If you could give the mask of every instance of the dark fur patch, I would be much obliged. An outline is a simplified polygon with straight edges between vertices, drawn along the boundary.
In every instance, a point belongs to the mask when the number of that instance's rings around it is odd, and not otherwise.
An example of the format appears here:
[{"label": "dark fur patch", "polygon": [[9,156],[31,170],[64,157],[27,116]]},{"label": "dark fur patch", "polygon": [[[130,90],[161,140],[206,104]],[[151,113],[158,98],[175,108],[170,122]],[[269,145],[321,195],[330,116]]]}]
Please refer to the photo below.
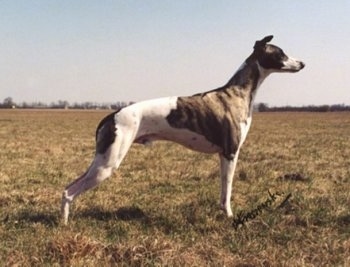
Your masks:
[{"label": "dark fur patch", "polygon": [[265,49],[265,53],[258,59],[259,63],[263,68],[268,69],[281,69],[283,66],[283,60],[284,62],[287,58],[288,57],[284,54],[283,50],[276,46],[272,45],[267,45]]},{"label": "dark fur patch", "polygon": [[115,118],[115,114],[119,112],[120,110],[120,109],[108,115],[100,121],[100,122],[96,130],[96,152],[100,154],[102,154],[106,152],[110,145],[114,142],[116,137]]},{"label": "dark fur patch", "polygon": [[231,109],[235,109],[230,103],[228,99],[215,92],[214,93],[203,95],[197,95],[190,97],[180,97],[177,101],[177,108],[172,110],[166,118],[170,125],[175,128],[186,128],[203,136],[212,143],[222,148],[222,154],[230,160],[237,150],[240,142],[240,132],[239,121],[231,114],[235,114]]}]

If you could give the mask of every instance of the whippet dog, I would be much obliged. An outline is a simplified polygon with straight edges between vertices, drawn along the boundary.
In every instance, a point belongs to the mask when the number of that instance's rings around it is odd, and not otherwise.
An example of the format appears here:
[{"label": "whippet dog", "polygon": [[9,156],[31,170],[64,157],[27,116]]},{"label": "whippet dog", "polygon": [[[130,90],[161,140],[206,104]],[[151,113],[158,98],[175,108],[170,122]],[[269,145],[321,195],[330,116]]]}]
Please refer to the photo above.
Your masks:
[{"label": "whippet dog", "polygon": [[133,142],[143,144],[156,140],[166,140],[175,142],[193,150],[206,153],[215,153],[219,154],[221,173],[221,194],[220,203],[221,207],[229,217],[232,216],[231,203],[231,190],[234,173],[240,149],[246,137],[251,124],[253,108],[253,102],[258,88],[266,77],[273,72],[297,72],[305,66],[303,62],[289,57],[278,47],[269,43],[274,36],[268,36],[255,43],[253,53],[248,57],[227,84],[219,88],[192,96],[178,97],[167,97],[139,102],[120,109],[105,117],[99,124],[96,131],[96,152],[95,157],[86,172],[65,188],[63,195],[61,208],[64,224],[68,222],[70,204],[78,195],[97,185],[111,175],[113,170],[119,166]]}]

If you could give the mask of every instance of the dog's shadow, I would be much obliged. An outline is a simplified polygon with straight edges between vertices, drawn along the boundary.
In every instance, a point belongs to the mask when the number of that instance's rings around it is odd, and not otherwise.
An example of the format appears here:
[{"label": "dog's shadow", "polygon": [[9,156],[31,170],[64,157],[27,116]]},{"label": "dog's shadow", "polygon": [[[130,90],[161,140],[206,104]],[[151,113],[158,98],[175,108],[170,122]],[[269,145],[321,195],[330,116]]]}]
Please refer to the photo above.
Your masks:
[{"label": "dog's shadow", "polygon": [[2,219],[3,223],[12,223],[16,225],[17,224],[28,224],[26,223],[32,224],[39,223],[44,225],[48,227],[57,227],[59,224],[59,220],[55,213],[36,212],[22,211],[17,214],[13,216],[8,216],[10,215],[4,216],[6,217]]},{"label": "dog's shadow", "polygon": [[137,207],[132,206],[130,207],[122,207],[115,211],[106,211],[99,207],[90,208],[90,209],[82,211],[80,214],[77,214],[77,217],[90,218],[95,220],[104,221],[114,220],[131,221],[139,221],[146,220],[147,216],[145,214],[141,209]]},{"label": "dog's shadow", "polygon": [[[197,211],[196,205],[190,203],[181,207],[178,216],[167,216],[162,214],[154,213],[148,214],[138,207],[132,206],[122,207],[115,211],[107,211],[100,207],[91,207],[88,209],[81,211],[74,216],[73,220],[86,219],[99,221],[99,223],[103,223],[123,221],[136,222],[136,224],[142,225],[142,228],[150,230],[155,229],[166,234],[180,233],[190,224],[192,229],[201,233],[207,231],[206,226],[202,223],[203,219],[201,215]],[[222,213],[222,216],[216,216],[216,220],[224,222],[226,218]]]},{"label": "dog's shadow", "polygon": [[137,207],[133,206],[127,207],[122,207],[115,211],[106,211],[101,208],[97,207],[92,208],[82,211],[76,215],[75,220],[78,220],[78,218],[82,218],[96,220],[101,222],[116,221],[124,221],[135,222],[142,225],[147,228],[155,228],[162,231],[167,234],[179,231],[181,227],[181,223],[177,222],[175,219],[166,217],[167,216],[148,215],[141,209]]},{"label": "dog's shadow", "polygon": [[[145,214],[140,208],[134,207],[122,207],[115,211],[106,211],[99,207],[94,207],[77,213],[74,217],[79,218],[87,218],[100,221],[122,220],[123,221],[146,221],[149,219]],[[20,225],[31,224],[36,224],[38,223],[46,226],[47,227],[58,227],[60,223],[60,216],[58,216],[56,212],[42,212],[38,211],[22,210],[16,214],[8,215],[0,219],[3,223],[8,224]]]}]

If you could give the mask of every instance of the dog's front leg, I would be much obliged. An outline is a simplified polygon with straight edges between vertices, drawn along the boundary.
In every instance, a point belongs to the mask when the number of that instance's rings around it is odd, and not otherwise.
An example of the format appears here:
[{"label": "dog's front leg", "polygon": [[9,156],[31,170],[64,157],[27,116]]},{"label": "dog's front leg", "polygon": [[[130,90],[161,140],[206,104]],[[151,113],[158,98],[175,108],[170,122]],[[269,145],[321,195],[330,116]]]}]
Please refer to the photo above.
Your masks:
[{"label": "dog's front leg", "polygon": [[220,153],[221,180],[221,197],[220,201],[221,209],[223,209],[227,215],[228,217],[232,217],[233,215],[231,207],[231,198],[232,184],[235,170],[238,159],[239,150],[237,150],[237,151],[233,157],[233,159],[228,159]]}]

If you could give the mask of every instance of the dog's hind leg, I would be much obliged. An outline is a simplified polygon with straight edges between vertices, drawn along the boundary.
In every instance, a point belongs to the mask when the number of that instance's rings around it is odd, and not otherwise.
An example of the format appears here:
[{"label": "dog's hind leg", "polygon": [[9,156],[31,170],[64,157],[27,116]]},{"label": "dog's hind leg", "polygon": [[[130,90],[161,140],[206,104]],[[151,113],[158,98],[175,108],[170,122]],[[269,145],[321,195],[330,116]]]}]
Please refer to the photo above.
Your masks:
[{"label": "dog's hind leg", "polygon": [[221,209],[223,209],[227,215],[229,217],[233,216],[232,210],[231,207],[231,198],[232,184],[235,170],[238,159],[239,150],[237,150],[233,158],[234,159],[228,159],[224,156],[220,154],[221,179],[221,196],[220,201]]},{"label": "dog's hind leg", "polygon": [[97,146],[95,158],[86,172],[66,187],[62,198],[61,211],[64,223],[67,224],[68,220],[70,204],[77,196],[86,191],[96,186],[101,182],[107,178],[112,174],[113,169],[118,168],[130,147],[133,141],[132,137],[126,138],[123,136],[122,131],[118,129],[118,134],[108,148],[102,151],[98,147],[98,141]]}]

